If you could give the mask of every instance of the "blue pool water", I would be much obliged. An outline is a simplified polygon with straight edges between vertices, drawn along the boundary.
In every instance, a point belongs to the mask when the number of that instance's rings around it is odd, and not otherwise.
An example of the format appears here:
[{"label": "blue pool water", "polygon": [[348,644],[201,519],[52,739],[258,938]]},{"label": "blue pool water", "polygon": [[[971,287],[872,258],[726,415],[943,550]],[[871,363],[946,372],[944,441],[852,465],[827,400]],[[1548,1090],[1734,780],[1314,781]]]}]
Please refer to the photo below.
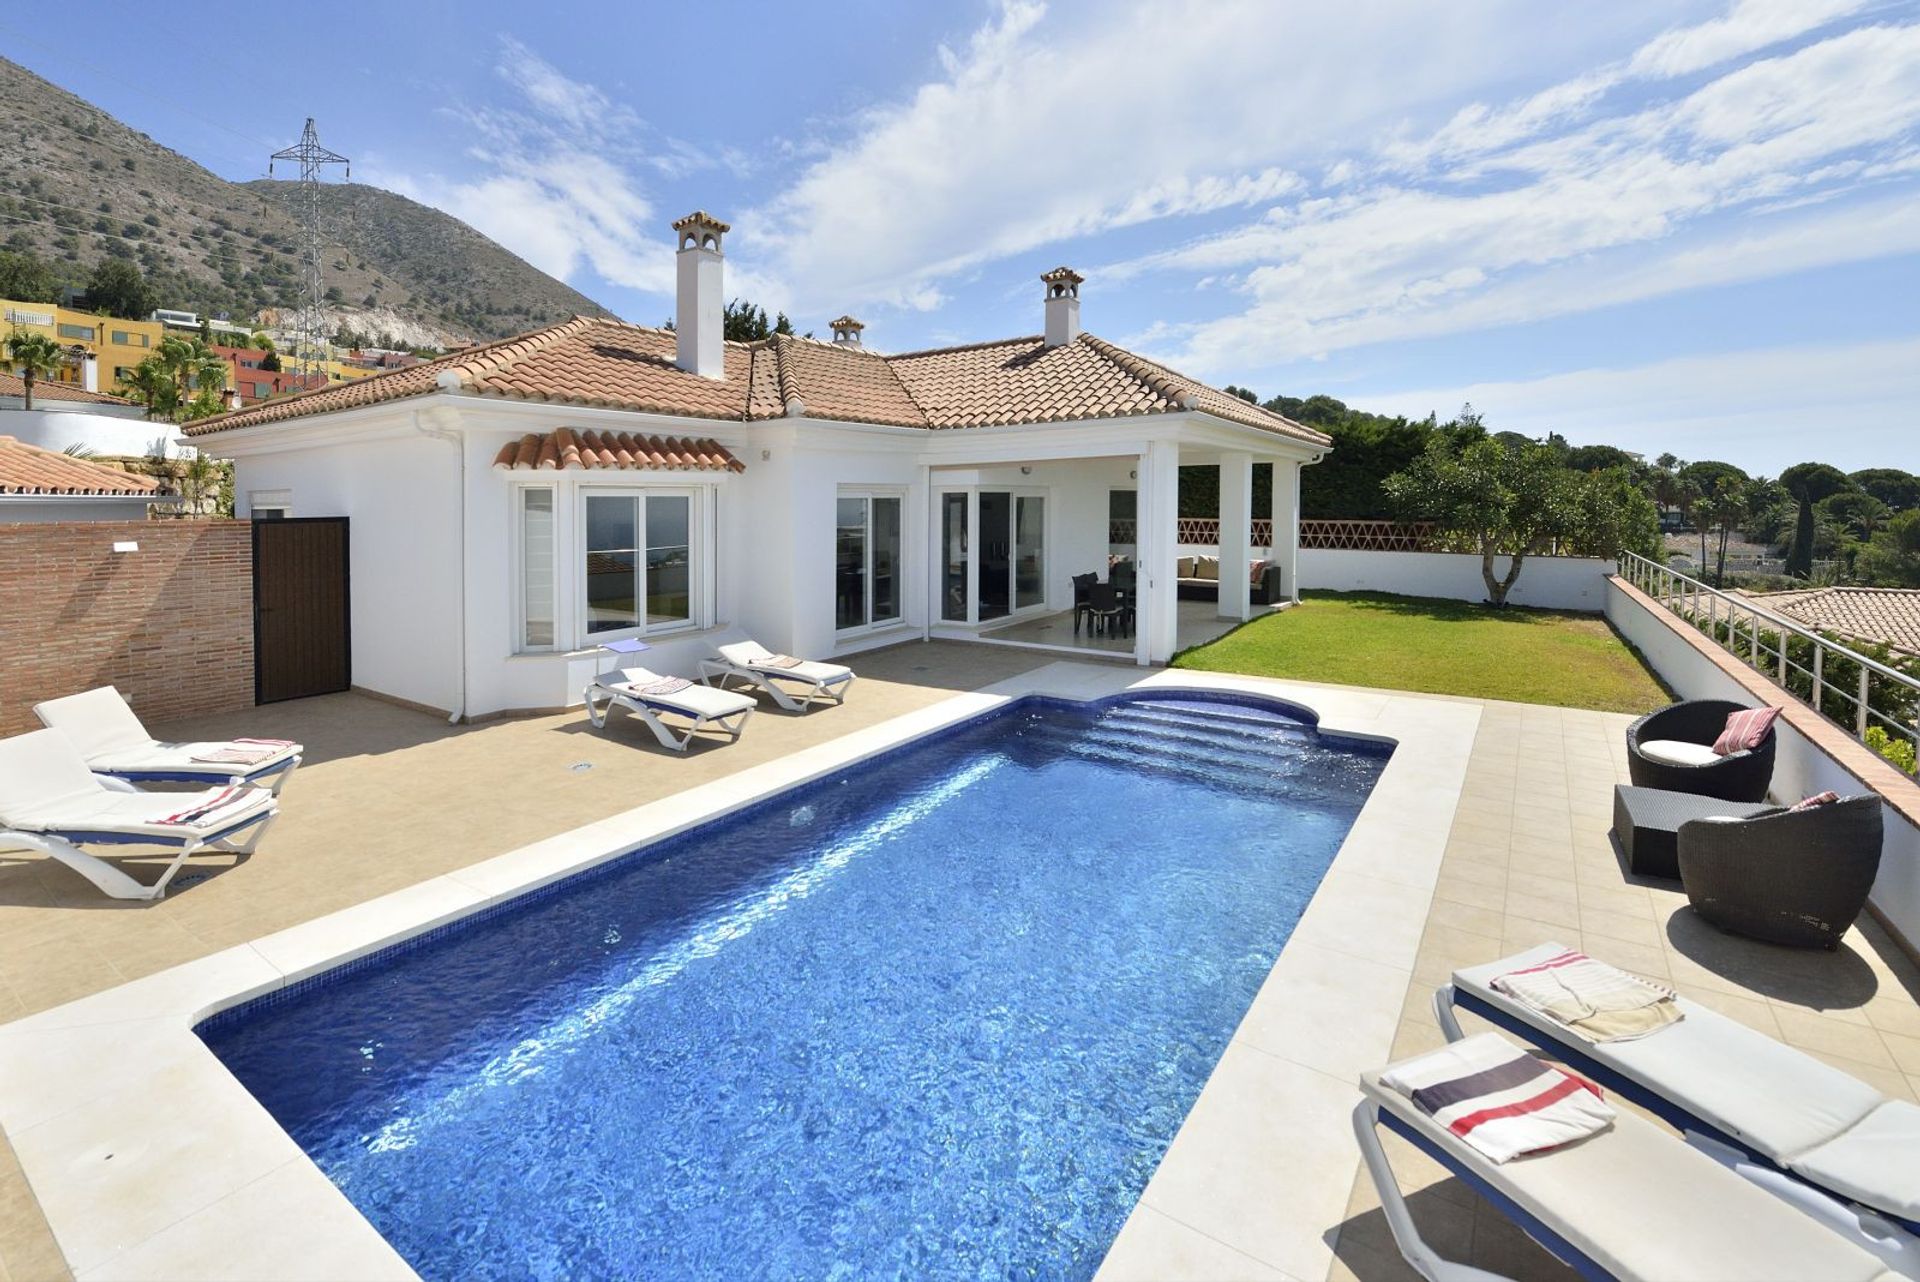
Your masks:
[{"label": "blue pool water", "polygon": [[1073,1278],[1093,1273],[1293,928],[1385,762],[1385,749],[1329,739],[1272,707],[1180,697],[1075,705],[1035,699],[664,842],[406,947],[209,1020],[202,1037],[411,1264],[427,1278]]}]

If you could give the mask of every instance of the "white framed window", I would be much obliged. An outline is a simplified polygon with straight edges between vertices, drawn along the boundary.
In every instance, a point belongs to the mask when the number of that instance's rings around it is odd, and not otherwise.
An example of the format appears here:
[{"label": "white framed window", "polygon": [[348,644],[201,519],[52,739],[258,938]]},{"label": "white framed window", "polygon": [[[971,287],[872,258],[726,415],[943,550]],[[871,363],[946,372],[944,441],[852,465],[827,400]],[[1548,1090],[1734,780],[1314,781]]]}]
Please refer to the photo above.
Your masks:
[{"label": "white framed window", "polygon": [[836,496],[835,563],[835,630],[846,633],[900,622],[903,603],[903,491],[841,488]]},{"label": "white framed window", "polygon": [[251,519],[260,520],[285,519],[292,515],[292,493],[287,489],[249,491],[248,508]]},{"label": "white framed window", "polygon": [[609,634],[656,633],[700,626],[706,611],[706,563],[709,554],[701,492],[691,488],[595,489],[582,489],[581,536],[582,589],[579,616],[583,641],[608,638]]},{"label": "white framed window", "polygon": [[539,651],[554,649],[558,643],[558,588],[555,493],[551,487],[518,487],[515,494],[516,558],[516,650]]}]

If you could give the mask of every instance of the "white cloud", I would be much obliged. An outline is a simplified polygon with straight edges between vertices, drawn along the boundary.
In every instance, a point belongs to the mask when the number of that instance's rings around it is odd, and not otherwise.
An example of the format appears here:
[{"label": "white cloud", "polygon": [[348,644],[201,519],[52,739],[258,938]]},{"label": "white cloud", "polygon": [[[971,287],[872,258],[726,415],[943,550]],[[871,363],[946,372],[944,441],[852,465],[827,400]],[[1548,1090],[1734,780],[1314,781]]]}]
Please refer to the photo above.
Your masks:
[{"label": "white cloud", "polygon": [[[1467,184],[1451,169],[1422,184],[1399,174],[1269,210],[1258,221],[1108,271],[1239,272],[1246,304],[1240,312],[1155,337],[1170,359],[1199,373],[1233,373],[1375,341],[1513,323],[1694,287],[1915,248],[1917,221],[1882,206],[1861,207],[1859,187],[1910,173],[1920,116],[1920,30],[1920,26],[1860,28],[1732,71],[1673,101],[1657,102],[1476,158]],[[1849,193],[1838,212],[1771,223],[1742,222],[1757,201],[1778,207]],[[1859,226],[1871,233],[1859,240],[1834,239],[1833,232]],[[1725,253],[1757,240],[1767,253]]]},{"label": "white cloud", "polygon": [[1414,391],[1358,390],[1342,395],[1349,403],[1377,412],[1423,417],[1432,410],[1445,417],[1469,400],[1492,427],[1536,436],[1558,430],[1576,444],[1607,443],[1653,456],[1669,450],[1692,457],[1725,459],[1751,471],[1772,474],[1812,456],[1850,470],[1873,466],[1905,466],[1912,456],[1914,406],[1920,403],[1920,336],[1844,345],[1793,346],[1679,358],[1632,367],[1584,369],[1528,381],[1486,382]]},{"label": "white cloud", "polygon": [[1740,0],[1725,17],[1667,32],[1643,46],[1628,63],[1631,75],[1665,78],[1697,72],[1804,34],[1866,7],[1865,0]]},{"label": "white cloud", "polygon": [[1604,18],[1567,13],[1544,31],[1520,0],[1433,6],[1276,5],[1259,0],[1209,0],[1205,3],[1108,5],[1059,14],[1010,0],[962,47],[944,50],[938,75],[901,100],[870,110],[752,219],[773,245],[779,270],[804,296],[908,304],[931,285],[1007,256],[1137,223],[1263,205],[1303,189],[1297,170],[1335,167],[1354,142],[1410,116],[1439,116],[1463,95],[1504,76],[1518,63],[1565,64]]}]

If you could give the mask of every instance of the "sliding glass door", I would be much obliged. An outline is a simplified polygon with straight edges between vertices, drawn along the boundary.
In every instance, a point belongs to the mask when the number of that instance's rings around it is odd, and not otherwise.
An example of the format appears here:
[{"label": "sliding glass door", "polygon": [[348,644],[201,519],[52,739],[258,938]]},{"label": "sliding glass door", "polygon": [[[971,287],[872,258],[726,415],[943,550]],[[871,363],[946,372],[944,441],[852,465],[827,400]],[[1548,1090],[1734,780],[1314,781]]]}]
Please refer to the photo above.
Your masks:
[{"label": "sliding glass door", "polygon": [[940,619],[953,622],[978,623],[1000,620],[1018,612],[1043,609],[1047,600],[1045,551],[1046,501],[1042,494],[983,488],[940,492],[937,501],[940,518]]},{"label": "sliding glass door", "polygon": [[900,572],[902,549],[902,498],[896,495],[841,493],[836,502],[836,549],[835,610],[836,628],[843,631],[896,622],[901,618]]}]

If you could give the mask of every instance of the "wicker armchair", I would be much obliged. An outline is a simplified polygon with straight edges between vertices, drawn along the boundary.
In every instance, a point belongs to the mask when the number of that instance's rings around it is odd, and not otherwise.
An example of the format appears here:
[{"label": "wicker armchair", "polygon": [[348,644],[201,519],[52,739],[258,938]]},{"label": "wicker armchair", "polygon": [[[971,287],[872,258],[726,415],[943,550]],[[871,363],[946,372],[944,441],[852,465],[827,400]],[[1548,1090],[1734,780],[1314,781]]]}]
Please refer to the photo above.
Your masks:
[{"label": "wicker armchair", "polygon": [[1765,799],[1774,767],[1776,733],[1771,730],[1759,748],[1733,753],[1703,765],[1678,765],[1649,758],[1640,751],[1642,741],[1669,740],[1711,745],[1724,728],[1728,716],[1749,706],[1724,700],[1695,700],[1678,703],[1643,716],[1629,726],[1626,733],[1630,779],[1635,786],[1682,792],[1730,801],[1757,802]]},{"label": "wicker armchair", "polygon": [[1835,948],[1864,906],[1880,865],[1883,822],[1880,797],[1865,794],[1803,811],[1777,810],[1746,819],[1689,821],[1679,828],[1677,843],[1678,866],[1693,911],[1719,928],[1758,939],[1792,946]]}]

